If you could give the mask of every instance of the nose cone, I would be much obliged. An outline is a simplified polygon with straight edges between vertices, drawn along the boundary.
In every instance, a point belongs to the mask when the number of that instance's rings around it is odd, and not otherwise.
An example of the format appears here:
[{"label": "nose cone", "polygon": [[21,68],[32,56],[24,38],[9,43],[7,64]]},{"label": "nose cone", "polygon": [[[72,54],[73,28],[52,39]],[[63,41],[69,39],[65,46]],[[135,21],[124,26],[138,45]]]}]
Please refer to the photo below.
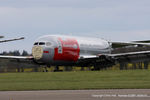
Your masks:
[{"label": "nose cone", "polygon": [[39,60],[42,58],[43,54],[43,48],[40,46],[34,46],[32,49],[32,54],[34,58],[34,59]]}]

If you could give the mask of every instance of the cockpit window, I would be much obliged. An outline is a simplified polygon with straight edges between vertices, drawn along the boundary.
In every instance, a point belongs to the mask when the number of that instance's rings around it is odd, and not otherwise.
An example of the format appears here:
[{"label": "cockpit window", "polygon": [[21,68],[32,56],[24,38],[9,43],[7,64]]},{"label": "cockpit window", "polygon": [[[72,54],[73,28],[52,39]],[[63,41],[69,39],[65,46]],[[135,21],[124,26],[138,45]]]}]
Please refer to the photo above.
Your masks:
[{"label": "cockpit window", "polygon": [[45,45],[45,42],[39,42],[39,45]]},{"label": "cockpit window", "polygon": [[37,42],[35,43],[34,44],[34,45],[38,45],[38,42]]},{"label": "cockpit window", "polygon": [[51,46],[51,44],[52,43],[48,42],[47,41],[46,46]]},{"label": "cockpit window", "polygon": [[35,42],[34,45],[42,45],[51,46],[51,43],[49,42],[44,43],[46,42]]}]

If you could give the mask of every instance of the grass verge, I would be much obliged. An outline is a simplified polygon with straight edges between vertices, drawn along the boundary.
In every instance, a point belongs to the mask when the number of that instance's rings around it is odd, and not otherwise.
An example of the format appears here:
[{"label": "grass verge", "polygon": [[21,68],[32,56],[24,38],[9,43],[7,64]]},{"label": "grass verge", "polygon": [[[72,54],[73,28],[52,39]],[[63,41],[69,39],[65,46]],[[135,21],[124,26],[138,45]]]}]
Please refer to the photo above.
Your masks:
[{"label": "grass verge", "polygon": [[113,71],[109,70],[107,71],[91,71],[85,72],[87,71],[77,72],[51,72],[45,73],[41,72],[33,73],[1,73],[0,76],[0,91],[13,91],[32,90],[68,90],[73,89],[71,90],[88,89],[129,89],[127,88],[134,89],[150,89],[150,70],[129,70],[121,71],[117,70]]}]

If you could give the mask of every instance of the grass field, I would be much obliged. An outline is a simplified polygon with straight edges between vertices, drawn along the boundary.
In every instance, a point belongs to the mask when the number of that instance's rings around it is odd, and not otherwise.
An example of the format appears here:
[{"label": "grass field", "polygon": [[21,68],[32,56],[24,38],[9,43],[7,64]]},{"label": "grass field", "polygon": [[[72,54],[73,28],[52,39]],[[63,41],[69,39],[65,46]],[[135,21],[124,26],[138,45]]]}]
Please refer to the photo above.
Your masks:
[{"label": "grass field", "polygon": [[75,90],[76,89],[128,89],[126,88],[135,89],[141,89],[150,88],[150,70],[129,70],[121,71],[117,70],[113,71],[110,70],[106,71],[91,71],[67,72],[50,72],[46,73],[42,72],[38,73],[1,73],[0,76],[0,88],[1,92],[3,89],[4,91],[11,90],[52,90],[71,89]]}]

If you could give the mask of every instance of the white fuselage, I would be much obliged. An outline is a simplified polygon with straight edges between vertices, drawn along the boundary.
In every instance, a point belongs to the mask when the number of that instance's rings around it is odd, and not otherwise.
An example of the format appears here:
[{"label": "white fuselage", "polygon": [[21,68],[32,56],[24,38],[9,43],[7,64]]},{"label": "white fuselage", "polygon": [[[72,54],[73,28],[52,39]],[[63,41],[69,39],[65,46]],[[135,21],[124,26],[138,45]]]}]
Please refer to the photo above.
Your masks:
[{"label": "white fuselage", "polygon": [[33,57],[37,60],[46,64],[55,65],[57,65],[59,62],[59,65],[74,63],[78,61],[81,56],[89,56],[102,54],[106,54],[111,53],[111,43],[110,43],[107,41],[102,39],[96,38],[77,37],[70,36],[54,35],[53,35],[46,35],[48,36],[43,36],[36,40],[36,41],[33,47],[32,51]]}]

